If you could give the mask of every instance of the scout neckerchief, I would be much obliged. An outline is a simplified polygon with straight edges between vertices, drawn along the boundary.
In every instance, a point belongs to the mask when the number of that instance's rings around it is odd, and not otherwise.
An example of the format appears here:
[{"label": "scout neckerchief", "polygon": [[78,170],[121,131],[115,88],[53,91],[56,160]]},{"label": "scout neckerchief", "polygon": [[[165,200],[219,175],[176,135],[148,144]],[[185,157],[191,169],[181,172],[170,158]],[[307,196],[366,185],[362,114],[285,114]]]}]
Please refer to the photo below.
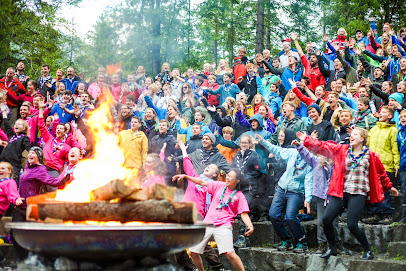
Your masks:
[{"label": "scout neckerchief", "polygon": [[204,158],[204,151],[201,149],[200,148],[201,154],[201,164],[204,165],[210,158],[214,153],[215,152],[209,152],[208,156],[206,157],[208,158]]},{"label": "scout neckerchief", "polygon": [[25,137],[25,134],[21,134],[17,136],[15,135],[13,135],[9,141],[9,145],[10,144],[19,139],[23,137],[24,135]]},{"label": "scout neckerchief", "polygon": [[340,73],[344,71],[342,67],[338,72],[337,70],[334,76],[334,80],[337,80],[338,78],[339,73]]},{"label": "scout neckerchief", "polygon": [[227,188],[228,187],[224,187],[224,188],[221,195],[220,200],[219,206],[215,208],[217,209],[215,210],[219,210],[219,212],[221,212],[223,207],[229,207],[229,203],[231,202],[233,197],[234,197],[238,190],[233,190],[233,191],[228,200],[224,203],[223,202],[224,195]]},{"label": "scout neckerchief", "polygon": [[370,113],[367,111],[362,115],[358,115],[353,122],[353,124],[357,124],[358,123],[368,115]]},{"label": "scout neckerchief", "polygon": [[398,134],[400,138],[401,142],[401,146],[403,147],[406,143],[406,139],[405,141],[406,138],[402,135],[402,131],[406,131],[405,130],[403,127],[405,126],[401,126],[401,128],[399,130]]},{"label": "scout neckerchief", "polygon": [[255,78],[256,74],[255,72],[254,72],[252,77],[251,78],[249,74],[247,74],[247,84],[250,85],[251,85],[252,80]]},{"label": "scout neckerchief", "polygon": [[0,181],[1,182],[8,180],[12,180],[11,179],[10,177],[5,177],[7,178],[1,178]]},{"label": "scout neckerchief", "polygon": [[73,166],[69,171],[69,165],[66,167],[65,176],[69,174],[70,176],[72,174],[76,166],[77,165],[73,165]]},{"label": "scout neckerchief", "polygon": [[40,88],[42,88],[45,83],[48,82],[49,78],[50,80],[51,78],[49,74],[48,76],[44,78],[43,75],[40,79]]},{"label": "scout neckerchief", "polygon": [[5,79],[5,89],[8,90],[11,86],[14,81],[14,79],[11,81],[9,85],[7,85],[7,79]]},{"label": "scout neckerchief", "polygon": [[[251,153],[252,153],[252,150],[248,150],[246,151],[245,151],[244,155],[238,156],[236,159],[237,166],[242,172],[243,170],[243,169],[249,158]],[[244,157],[245,154],[245,159]]]},{"label": "scout neckerchief", "polygon": [[224,89],[227,93],[228,94],[229,94],[231,87],[233,83],[229,83],[231,84],[227,86],[228,85],[224,84]]},{"label": "scout neckerchief", "polygon": [[63,141],[60,142],[62,143],[57,144],[57,139],[55,138],[53,142],[53,154],[55,154],[57,150],[58,150],[62,149],[65,142],[65,138],[66,139],[65,137]]},{"label": "scout neckerchief", "polygon": [[352,160],[351,165],[351,169],[354,170],[360,163],[363,157],[368,150],[369,150],[368,147],[364,146],[361,153],[359,155],[355,156],[353,154],[352,146],[350,146],[349,151],[350,156]]}]

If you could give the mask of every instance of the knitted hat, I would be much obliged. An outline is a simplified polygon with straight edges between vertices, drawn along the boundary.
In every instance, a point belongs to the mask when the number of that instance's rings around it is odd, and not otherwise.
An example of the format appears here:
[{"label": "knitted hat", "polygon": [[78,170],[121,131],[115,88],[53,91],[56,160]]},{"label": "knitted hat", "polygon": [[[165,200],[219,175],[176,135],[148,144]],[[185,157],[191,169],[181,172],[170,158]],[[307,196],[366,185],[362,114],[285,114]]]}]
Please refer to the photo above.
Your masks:
[{"label": "knitted hat", "polygon": [[212,142],[214,145],[216,141],[216,138],[214,134],[212,133],[206,133],[202,136],[208,136]]},{"label": "knitted hat", "polygon": [[40,164],[44,164],[44,159],[43,150],[39,147],[35,146],[33,147],[28,151],[33,151],[37,154],[39,161]]},{"label": "knitted hat", "polygon": [[390,99],[392,98],[393,99],[400,104],[400,102],[401,104],[404,98],[404,95],[401,93],[394,93],[390,95],[389,98]]},{"label": "knitted hat", "polygon": [[314,104],[312,104],[308,106],[308,110],[311,108],[313,108],[317,110],[320,116],[321,114],[321,110],[319,105],[312,103]]}]

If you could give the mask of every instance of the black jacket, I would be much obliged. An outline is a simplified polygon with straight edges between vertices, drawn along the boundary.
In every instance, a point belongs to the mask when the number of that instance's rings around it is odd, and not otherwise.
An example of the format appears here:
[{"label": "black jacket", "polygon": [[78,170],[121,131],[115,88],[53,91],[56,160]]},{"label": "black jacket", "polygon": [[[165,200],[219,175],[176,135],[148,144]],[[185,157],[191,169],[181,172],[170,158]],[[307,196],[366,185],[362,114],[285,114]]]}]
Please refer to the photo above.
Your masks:
[{"label": "black jacket", "polygon": [[[22,167],[22,154],[24,150],[28,151],[31,147],[30,140],[28,136],[25,135],[20,138],[9,144],[4,148],[0,156],[0,161],[5,161],[10,163],[13,167],[14,173],[19,173],[19,171]],[[4,118],[3,120],[7,135],[9,140],[16,135],[11,127],[8,119]],[[15,176],[16,179],[19,176]]]},{"label": "black jacket", "polygon": [[307,131],[309,135],[315,130],[318,132],[318,140],[323,141],[334,140],[335,138],[335,131],[333,126],[330,121],[323,120],[322,121],[320,124],[316,125],[311,124],[307,127]]},{"label": "black jacket", "polygon": [[184,144],[188,146],[187,151],[188,154],[192,153],[198,149],[199,149],[203,148],[202,141],[203,136],[201,135],[196,135],[198,136],[193,136]]},{"label": "black jacket", "polygon": [[232,168],[239,168],[244,176],[244,181],[240,185],[240,190],[245,191],[249,190],[249,185],[257,185],[259,180],[261,176],[261,159],[257,152],[253,150],[249,150],[245,151],[243,156],[241,150],[239,150],[234,157],[232,164]]},{"label": "black jacket", "polygon": [[[320,71],[326,79],[327,77],[328,79],[328,80],[325,85],[326,87],[326,91],[331,91],[331,90],[330,86],[332,81],[337,80],[335,79],[336,73],[336,71],[334,70],[325,69],[324,64],[322,58],[322,56],[317,56],[318,64]],[[337,75],[337,79],[340,78],[346,78],[346,74],[344,70],[341,70]]]},{"label": "black jacket", "polygon": [[[231,116],[220,117],[218,113],[209,111],[217,124],[219,126],[223,128],[227,126],[229,126],[234,129],[234,133],[233,140],[235,140],[242,134],[250,130],[250,127],[245,127],[240,125],[235,115]],[[249,119],[249,116],[245,116],[246,119]]]},{"label": "black jacket", "polygon": [[246,93],[248,98],[247,100],[247,104],[251,104],[253,97],[258,93],[257,89],[257,85],[256,78],[258,75],[254,76],[253,77],[249,82],[248,78],[248,74],[243,77],[243,81],[239,83],[238,82],[238,87]]},{"label": "black jacket", "polygon": [[205,168],[209,165],[212,164],[216,164],[220,170],[223,170],[227,172],[231,169],[229,164],[225,158],[219,151],[217,148],[213,147],[212,149],[208,150],[204,149],[204,148],[196,150],[196,151],[190,154],[189,155],[190,158],[194,167],[195,171],[199,175],[203,173]]}]

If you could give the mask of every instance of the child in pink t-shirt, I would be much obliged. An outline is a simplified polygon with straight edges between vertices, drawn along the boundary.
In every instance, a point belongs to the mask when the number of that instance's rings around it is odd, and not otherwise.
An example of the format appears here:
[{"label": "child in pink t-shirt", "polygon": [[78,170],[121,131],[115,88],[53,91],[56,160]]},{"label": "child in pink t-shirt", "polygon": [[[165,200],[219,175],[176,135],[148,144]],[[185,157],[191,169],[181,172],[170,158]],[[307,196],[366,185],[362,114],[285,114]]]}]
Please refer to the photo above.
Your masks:
[{"label": "child in pink t-shirt", "polygon": [[207,193],[212,194],[213,198],[206,216],[203,221],[213,224],[214,227],[207,228],[203,240],[198,244],[190,248],[191,257],[193,262],[199,271],[204,271],[203,263],[199,254],[203,254],[204,248],[211,236],[214,236],[220,254],[225,254],[232,264],[238,270],[245,270],[240,258],[235,252],[233,246],[232,224],[235,217],[240,214],[243,221],[247,226],[248,231],[246,233],[247,236],[251,235],[254,229],[251,221],[248,215],[249,209],[248,204],[242,192],[237,189],[238,185],[243,178],[239,169],[231,169],[226,178],[226,182],[209,182],[193,177],[185,175],[177,175],[172,178],[175,180],[185,178],[199,185],[207,187]]},{"label": "child in pink t-shirt", "polygon": [[7,162],[0,162],[0,218],[1,218],[11,203],[17,206],[21,205],[23,203],[23,199],[20,195],[18,191],[16,182],[13,178],[13,168],[11,164]]},{"label": "child in pink t-shirt", "polygon": [[[207,187],[199,185],[189,180],[182,202],[195,202],[199,215],[204,218],[209,208],[212,199],[212,195],[207,193]],[[182,141],[178,141],[179,146],[182,152],[183,158],[183,168],[186,175],[193,177],[199,178],[205,181],[214,181],[217,177],[219,173],[219,169],[215,164],[211,164],[206,167],[203,173],[199,176],[195,171],[192,163],[187,153],[187,148]]]}]

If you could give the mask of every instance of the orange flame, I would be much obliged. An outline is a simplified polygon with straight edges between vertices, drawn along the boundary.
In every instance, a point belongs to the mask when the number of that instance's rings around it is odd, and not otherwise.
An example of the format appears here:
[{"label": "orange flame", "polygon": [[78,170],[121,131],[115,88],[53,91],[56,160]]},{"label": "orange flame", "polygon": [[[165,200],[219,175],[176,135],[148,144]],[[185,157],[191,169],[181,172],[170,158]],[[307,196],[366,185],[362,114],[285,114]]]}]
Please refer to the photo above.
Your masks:
[{"label": "orange flame", "polygon": [[87,122],[94,138],[94,157],[90,159],[81,160],[77,165],[73,174],[74,180],[62,190],[58,190],[55,199],[59,201],[82,202],[91,202],[91,191],[100,187],[116,179],[125,180],[127,183],[134,178],[134,170],[122,166],[125,160],[123,152],[118,145],[118,136],[113,133],[113,127],[111,111],[111,107],[113,103],[113,97],[108,93],[104,96],[106,100],[93,112],[92,112]]}]

